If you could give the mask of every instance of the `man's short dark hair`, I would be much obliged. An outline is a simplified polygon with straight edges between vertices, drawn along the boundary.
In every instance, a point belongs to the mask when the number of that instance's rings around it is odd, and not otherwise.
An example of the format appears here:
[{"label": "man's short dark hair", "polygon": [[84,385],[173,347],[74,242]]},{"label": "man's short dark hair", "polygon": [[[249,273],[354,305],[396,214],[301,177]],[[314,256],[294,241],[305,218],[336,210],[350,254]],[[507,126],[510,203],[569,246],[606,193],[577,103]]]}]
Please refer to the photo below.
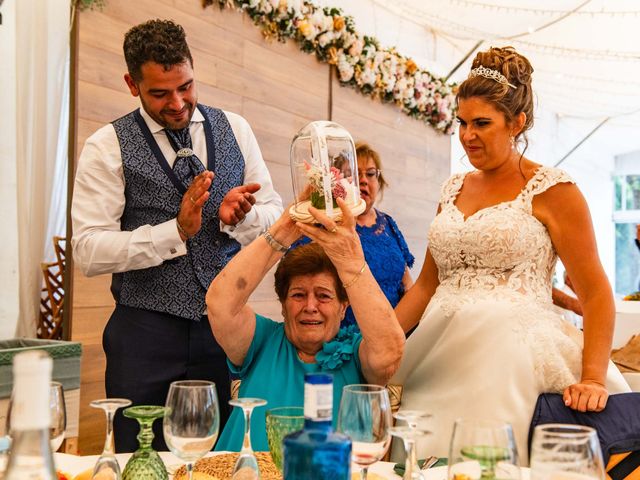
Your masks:
[{"label": "man's short dark hair", "polygon": [[193,66],[193,60],[187,43],[184,29],[179,25],[169,20],[154,19],[133,27],[125,34],[123,48],[128,71],[136,83],[142,80],[141,66],[147,62],[153,62],[164,66],[166,71],[175,65],[181,64],[187,61]]}]

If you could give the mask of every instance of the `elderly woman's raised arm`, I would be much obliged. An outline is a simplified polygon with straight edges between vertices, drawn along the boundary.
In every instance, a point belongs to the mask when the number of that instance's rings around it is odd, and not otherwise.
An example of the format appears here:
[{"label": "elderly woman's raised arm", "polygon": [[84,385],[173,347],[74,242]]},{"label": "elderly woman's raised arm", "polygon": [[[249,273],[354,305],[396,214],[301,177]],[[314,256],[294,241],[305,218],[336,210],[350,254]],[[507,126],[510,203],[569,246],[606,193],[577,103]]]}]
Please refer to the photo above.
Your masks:
[{"label": "elderly woman's raised arm", "polygon": [[208,317],[214,336],[234,365],[242,365],[255,333],[255,313],[247,304],[249,297],[273,265],[279,261],[285,250],[279,252],[278,245],[287,247],[299,237],[299,231],[286,213],[269,228],[267,232],[242,249],[226,266],[211,283],[206,296]]},{"label": "elderly woman's raised arm", "polygon": [[358,234],[355,230],[355,220],[348,208],[342,200],[338,199],[338,203],[343,212],[344,222],[339,226],[327,216],[312,208],[309,210],[325,228],[321,229],[310,225],[299,225],[299,229],[305,234],[321,245],[335,266],[348,295],[350,304],[363,337],[359,353],[363,375],[368,382],[383,385],[388,381],[398,368],[403,353],[405,338],[404,333],[398,322],[393,309],[374,278],[365,261]]}]

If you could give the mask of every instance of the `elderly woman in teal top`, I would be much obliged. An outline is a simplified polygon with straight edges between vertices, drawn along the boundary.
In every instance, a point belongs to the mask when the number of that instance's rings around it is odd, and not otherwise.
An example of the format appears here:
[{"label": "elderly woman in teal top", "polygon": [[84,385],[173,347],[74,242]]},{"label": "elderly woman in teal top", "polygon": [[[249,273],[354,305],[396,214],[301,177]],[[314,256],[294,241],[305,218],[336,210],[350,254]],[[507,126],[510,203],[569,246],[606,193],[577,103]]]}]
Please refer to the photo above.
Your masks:
[{"label": "elderly woman in teal top", "polygon": [[[369,270],[355,228],[355,219],[340,198],[338,202],[345,219],[341,226],[314,208],[309,210],[323,228],[293,222],[286,213],[264,234],[240,251],[213,281],[207,294],[208,317],[215,337],[227,354],[230,368],[242,380],[238,396],[264,398],[268,402],[265,408],[257,408],[251,418],[252,445],[255,450],[268,450],[265,426],[265,412],[267,408],[303,405],[304,372],[330,372],[334,378],[334,411],[337,413],[343,385],[363,382],[384,385],[397,369],[404,349],[404,334],[397,321],[394,311]],[[276,292],[282,305],[283,324],[256,314],[247,303],[250,295],[273,265],[280,260],[289,245],[299,238],[303,233],[316,242],[294,249],[281,259],[276,271]],[[219,439],[216,450],[240,451],[244,430],[242,412],[237,408],[232,414]],[[339,328],[348,304],[352,307],[360,329],[357,334],[353,328]]]}]

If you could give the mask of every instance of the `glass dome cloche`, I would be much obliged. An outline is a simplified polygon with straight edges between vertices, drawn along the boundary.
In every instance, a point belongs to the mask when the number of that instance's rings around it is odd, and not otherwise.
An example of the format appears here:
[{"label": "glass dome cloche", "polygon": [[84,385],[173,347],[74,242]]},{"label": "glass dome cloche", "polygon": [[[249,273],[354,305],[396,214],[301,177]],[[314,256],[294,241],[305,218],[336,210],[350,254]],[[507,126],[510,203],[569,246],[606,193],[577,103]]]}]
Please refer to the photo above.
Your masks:
[{"label": "glass dome cloche", "polygon": [[355,217],[365,210],[366,203],[360,197],[356,154],[354,142],[348,131],[338,124],[330,121],[315,121],[306,125],[295,136],[290,147],[290,164],[294,197],[294,203],[288,212],[294,220],[306,223],[317,222],[309,212],[309,207],[313,206],[338,222],[343,214],[336,201],[337,198],[342,198],[350,208]]}]

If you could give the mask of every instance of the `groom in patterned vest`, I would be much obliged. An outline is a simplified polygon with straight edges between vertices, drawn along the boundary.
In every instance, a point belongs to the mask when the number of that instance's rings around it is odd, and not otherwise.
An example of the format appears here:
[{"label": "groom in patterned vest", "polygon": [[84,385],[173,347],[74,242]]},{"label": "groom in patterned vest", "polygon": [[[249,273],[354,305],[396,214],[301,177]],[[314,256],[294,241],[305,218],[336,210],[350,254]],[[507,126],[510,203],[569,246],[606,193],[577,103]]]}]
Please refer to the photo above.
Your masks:
[{"label": "groom in patterned vest", "polygon": [[[216,383],[223,425],[228,415],[229,381],[225,355],[213,337],[206,314],[205,295],[210,282],[239,250],[272,224],[282,212],[282,203],[273,186],[255,138],[247,122],[238,115],[198,104],[192,59],[183,28],[170,21],[152,20],[132,28],[125,35],[124,54],[128,69],[125,80],[132,95],[140,99],[141,107],[96,131],[86,142],[78,163],[72,209],[74,258],[86,276],[113,273],[111,289],[117,304],[102,337],[107,362],[105,379],[107,397],[126,397],[136,404],[164,405],[170,382],[185,379],[209,380]],[[137,423],[120,415],[115,418],[116,451],[133,451],[136,447]],[[161,422],[156,422],[155,448],[166,449],[161,433]]]}]

